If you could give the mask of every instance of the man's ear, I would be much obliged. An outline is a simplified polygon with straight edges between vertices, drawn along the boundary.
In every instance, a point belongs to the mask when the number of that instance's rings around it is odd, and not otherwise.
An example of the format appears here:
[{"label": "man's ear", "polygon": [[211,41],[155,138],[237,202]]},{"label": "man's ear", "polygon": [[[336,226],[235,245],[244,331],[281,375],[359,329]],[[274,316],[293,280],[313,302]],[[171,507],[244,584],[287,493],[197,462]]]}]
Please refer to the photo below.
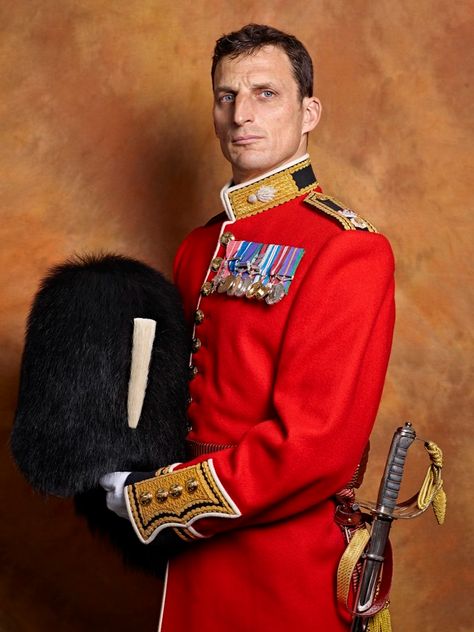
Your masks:
[{"label": "man's ear", "polygon": [[315,97],[304,97],[302,105],[304,112],[303,116],[303,120],[302,135],[311,131],[316,127],[319,122],[321,115],[322,111],[322,107],[321,103],[319,99]]}]

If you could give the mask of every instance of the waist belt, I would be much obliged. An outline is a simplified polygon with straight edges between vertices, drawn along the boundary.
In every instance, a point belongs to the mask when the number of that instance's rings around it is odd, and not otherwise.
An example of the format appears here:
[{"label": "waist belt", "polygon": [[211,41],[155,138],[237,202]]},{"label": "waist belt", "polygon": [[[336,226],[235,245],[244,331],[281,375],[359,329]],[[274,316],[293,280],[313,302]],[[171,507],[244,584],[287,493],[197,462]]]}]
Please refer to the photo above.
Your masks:
[{"label": "waist belt", "polygon": [[210,453],[215,452],[229,448],[236,447],[236,444],[228,444],[208,443],[189,440],[185,441],[186,454],[187,458],[191,459]]}]

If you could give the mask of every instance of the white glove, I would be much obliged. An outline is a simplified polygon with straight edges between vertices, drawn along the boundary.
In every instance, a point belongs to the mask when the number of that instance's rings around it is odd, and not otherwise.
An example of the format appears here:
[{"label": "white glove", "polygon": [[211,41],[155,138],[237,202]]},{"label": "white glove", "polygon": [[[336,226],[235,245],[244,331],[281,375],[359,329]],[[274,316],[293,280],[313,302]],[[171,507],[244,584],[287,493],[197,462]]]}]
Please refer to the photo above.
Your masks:
[{"label": "white glove", "polygon": [[116,513],[120,517],[127,519],[129,519],[126,505],[124,489],[126,480],[130,473],[131,472],[113,472],[104,475],[100,478],[99,482],[106,492],[106,502],[108,509]]}]

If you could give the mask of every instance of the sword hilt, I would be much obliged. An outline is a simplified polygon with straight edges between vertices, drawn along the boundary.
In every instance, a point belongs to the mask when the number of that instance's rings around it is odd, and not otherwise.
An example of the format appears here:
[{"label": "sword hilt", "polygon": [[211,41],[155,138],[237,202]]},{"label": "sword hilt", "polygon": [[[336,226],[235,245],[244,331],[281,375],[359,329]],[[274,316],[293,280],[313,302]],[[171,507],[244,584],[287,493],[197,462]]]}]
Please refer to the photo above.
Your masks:
[{"label": "sword hilt", "polygon": [[364,562],[355,605],[355,617],[352,623],[351,632],[361,632],[366,630],[367,620],[363,620],[363,615],[369,612],[373,605],[379,580],[392,521],[392,516],[397,500],[402,480],[408,449],[415,439],[416,434],[410,422],[406,422],[404,426],[397,429],[393,437],[378,495],[375,517],[369,543],[364,556]]},{"label": "sword hilt", "polygon": [[377,503],[377,513],[387,516],[391,516],[395,508],[399,493],[408,449],[415,439],[416,434],[410,422],[406,422],[404,426],[397,429],[393,438],[383,477],[380,485]]}]

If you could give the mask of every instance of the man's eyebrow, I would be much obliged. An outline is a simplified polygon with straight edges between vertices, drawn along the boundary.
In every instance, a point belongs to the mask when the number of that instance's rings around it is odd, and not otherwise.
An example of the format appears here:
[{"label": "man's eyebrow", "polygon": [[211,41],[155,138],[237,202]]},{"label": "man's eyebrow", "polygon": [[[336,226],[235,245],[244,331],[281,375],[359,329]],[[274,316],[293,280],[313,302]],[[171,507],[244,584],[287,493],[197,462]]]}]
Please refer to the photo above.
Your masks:
[{"label": "man's eyebrow", "polygon": [[[255,90],[262,89],[270,88],[274,90],[276,89],[275,84],[271,81],[262,81],[264,82],[252,83],[251,88]],[[236,89],[230,86],[224,85],[220,85],[215,87],[214,92],[217,93],[222,92],[226,92],[235,93]]]},{"label": "man's eyebrow", "polygon": [[220,86],[216,86],[214,91],[217,93],[218,92],[235,92],[235,91],[232,87],[224,85]]},{"label": "man's eyebrow", "polygon": [[252,84],[252,88],[255,89],[262,89],[269,88],[276,89],[276,87],[274,83],[270,81],[265,81],[267,82],[263,82]]}]

